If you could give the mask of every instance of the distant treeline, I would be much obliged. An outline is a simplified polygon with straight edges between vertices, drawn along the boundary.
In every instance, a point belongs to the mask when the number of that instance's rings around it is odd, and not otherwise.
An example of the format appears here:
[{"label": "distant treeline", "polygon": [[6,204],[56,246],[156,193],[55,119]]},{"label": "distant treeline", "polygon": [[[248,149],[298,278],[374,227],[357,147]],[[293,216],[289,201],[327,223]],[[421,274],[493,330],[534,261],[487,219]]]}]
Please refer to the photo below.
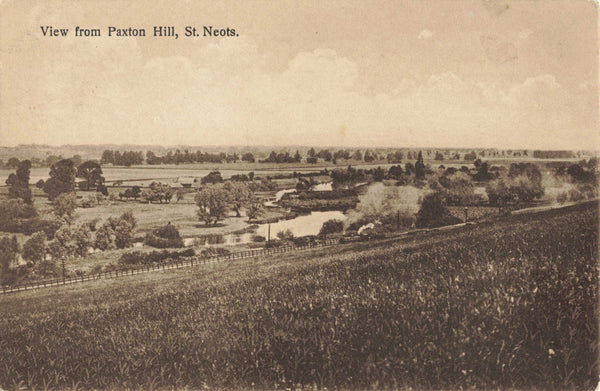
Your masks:
[{"label": "distant treeline", "polygon": [[534,150],[533,153],[533,157],[536,158],[572,158],[576,157],[575,153],[572,151],[565,150],[559,151],[550,151],[538,150]]},{"label": "distant treeline", "polygon": [[158,156],[152,151],[147,151],[144,158],[143,152],[139,151],[127,151],[123,152],[110,150],[105,150],[102,155],[101,164],[110,164],[123,166],[127,166],[143,164],[144,160],[148,165],[171,164],[200,163],[214,163],[233,162],[237,161],[239,157],[236,153],[230,154],[222,153],[208,153],[199,151],[191,152],[187,150],[182,151],[178,150],[174,152],[170,151],[163,156]]},{"label": "distant treeline", "polygon": [[[404,160],[416,160],[419,150],[407,148],[392,149],[388,148],[358,149],[353,148],[336,150],[324,148],[319,150],[301,148],[292,152],[285,150],[274,150],[255,153],[242,151],[238,152],[209,152],[182,150],[169,151],[161,156],[151,150],[145,152],[137,150],[103,150],[99,164],[109,164],[117,166],[129,166],[146,164],[151,165],[171,164],[214,163],[218,164],[239,162],[258,163],[304,163],[315,164],[321,162],[344,163],[352,161],[369,163],[373,162],[397,164]],[[456,160],[469,161],[474,161],[479,158],[528,157],[543,159],[561,159],[580,158],[593,153],[589,152],[562,150],[558,151],[548,150],[509,150],[487,149],[466,150],[456,149],[439,149],[431,148],[421,150],[424,158],[429,160],[444,161]],[[33,167],[49,167],[53,164],[66,158],[60,154],[55,155],[51,154],[43,158],[32,157],[28,159]],[[16,157],[10,157],[6,161],[0,160],[0,168],[16,168],[21,160]],[[81,155],[76,154],[68,158],[77,166],[84,161]]]}]

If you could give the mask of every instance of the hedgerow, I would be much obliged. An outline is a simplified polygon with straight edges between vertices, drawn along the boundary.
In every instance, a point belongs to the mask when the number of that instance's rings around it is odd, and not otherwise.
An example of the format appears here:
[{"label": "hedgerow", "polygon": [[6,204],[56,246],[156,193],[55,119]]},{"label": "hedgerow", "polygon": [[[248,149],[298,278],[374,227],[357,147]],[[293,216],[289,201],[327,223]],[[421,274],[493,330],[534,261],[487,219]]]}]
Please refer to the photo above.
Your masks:
[{"label": "hedgerow", "polygon": [[124,265],[142,265],[162,263],[166,260],[170,259],[170,260],[193,256],[195,253],[192,248],[180,251],[169,251],[165,250],[161,251],[153,251],[149,252],[135,251],[122,254],[119,260],[119,264]]}]

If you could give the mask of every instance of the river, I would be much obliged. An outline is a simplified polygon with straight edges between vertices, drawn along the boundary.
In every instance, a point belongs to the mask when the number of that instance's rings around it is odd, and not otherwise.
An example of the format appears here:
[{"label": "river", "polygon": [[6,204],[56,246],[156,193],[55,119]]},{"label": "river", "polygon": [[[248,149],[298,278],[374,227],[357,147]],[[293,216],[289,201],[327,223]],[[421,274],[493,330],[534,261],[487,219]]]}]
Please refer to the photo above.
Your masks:
[{"label": "river", "polygon": [[304,215],[288,220],[281,220],[275,223],[265,224],[259,224],[255,231],[241,234],[211,235],[202,236],[197,238],[186,238],[184,241],[186,246],[190,246],[194,244],[209,246],[219,244],[233,245],[251,243],[257,235],[262,236],[266,240],[268,237],[270,224],[270,231],[271,239],[277,238],[277,233],[288,230],[296,237],[314,235],[318,234],[324,222],[332,219],[343,220],[347,217],[340,211],[314,211],[308,215]]}]

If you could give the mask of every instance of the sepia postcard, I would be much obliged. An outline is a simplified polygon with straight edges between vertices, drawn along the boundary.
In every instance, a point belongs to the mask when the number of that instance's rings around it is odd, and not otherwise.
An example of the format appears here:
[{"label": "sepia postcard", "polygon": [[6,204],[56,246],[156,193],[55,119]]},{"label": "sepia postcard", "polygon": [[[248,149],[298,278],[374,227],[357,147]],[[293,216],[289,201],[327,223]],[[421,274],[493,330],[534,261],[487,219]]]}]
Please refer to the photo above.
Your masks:
[{"label": "sepia postcard", "polygon": [[445,390],[472,389],[517,390],[600,390],[599,184],[600,126],[599,85],[599,8],[597,0],[329,0],[179,0],[175,1],[109,0],[0,0],[0,390]]}]

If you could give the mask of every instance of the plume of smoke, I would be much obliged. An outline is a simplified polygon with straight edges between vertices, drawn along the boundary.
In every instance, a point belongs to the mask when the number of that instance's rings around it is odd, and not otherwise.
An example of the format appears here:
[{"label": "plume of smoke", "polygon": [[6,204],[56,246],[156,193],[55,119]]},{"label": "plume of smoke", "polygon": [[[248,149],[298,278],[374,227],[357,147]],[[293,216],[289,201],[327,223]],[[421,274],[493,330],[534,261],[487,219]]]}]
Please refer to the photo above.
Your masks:
[{"label": "plume of smoke", "polygon": [[419,209],[421,199],[431,190],[425,189],[420,189],[413,186],[386,186],[381,183],[376,183],[369,186],[366,193],[359,197],[359,202],[354,210],[349,212],[348,217],[345,221],[346,226],[365,218],[373,222],[386,216],[391,215],[395,215],[399,210],[401,214],[413,216]]}]

